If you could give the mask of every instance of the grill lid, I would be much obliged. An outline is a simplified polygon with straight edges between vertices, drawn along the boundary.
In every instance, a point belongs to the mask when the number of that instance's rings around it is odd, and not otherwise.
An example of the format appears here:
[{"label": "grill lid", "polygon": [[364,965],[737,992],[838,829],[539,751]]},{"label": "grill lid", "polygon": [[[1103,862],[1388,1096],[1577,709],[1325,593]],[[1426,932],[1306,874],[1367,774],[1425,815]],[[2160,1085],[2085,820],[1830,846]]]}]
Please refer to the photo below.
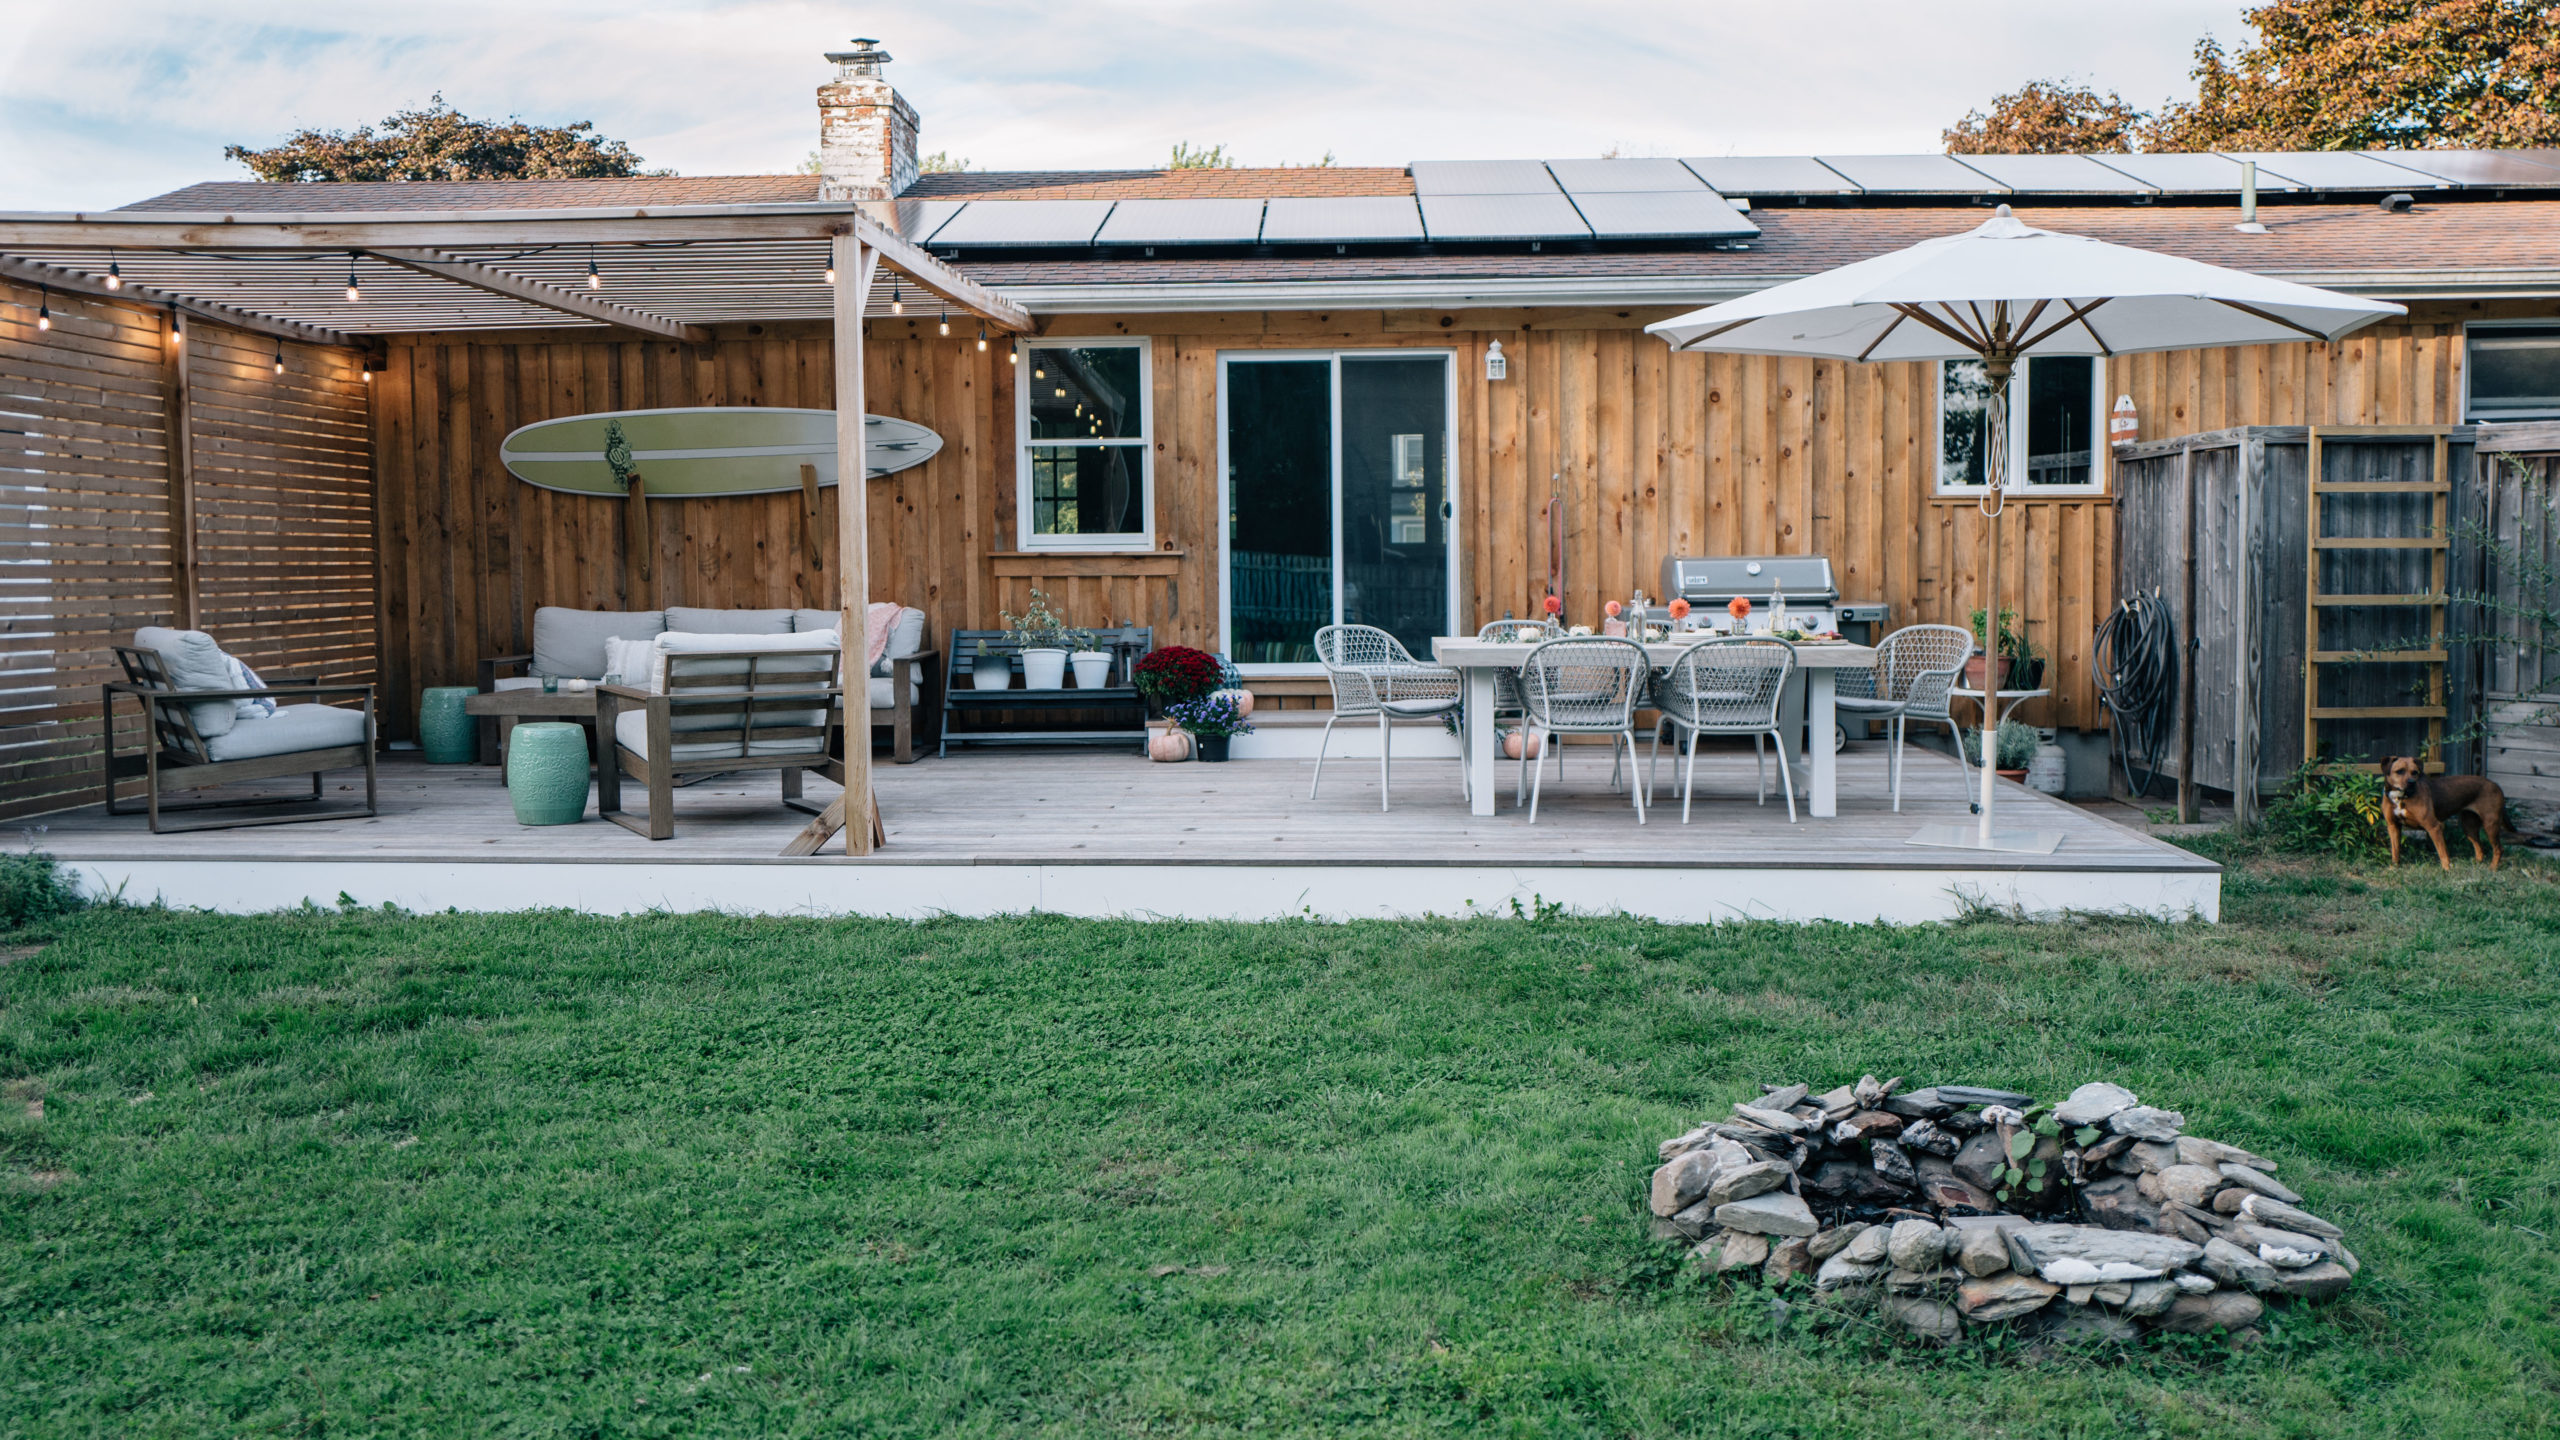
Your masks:
[{"label": "grill lid", "polygon": [[1663,561],[1663,598],[1685,598],[1693,604],[1726,602],[1740,595],[1760,603],[1782,588],[1791,604],[1827,605],[1839,598],[1830,563],[1824,556],[1792,555],[1782,556],[1674,557]]}]

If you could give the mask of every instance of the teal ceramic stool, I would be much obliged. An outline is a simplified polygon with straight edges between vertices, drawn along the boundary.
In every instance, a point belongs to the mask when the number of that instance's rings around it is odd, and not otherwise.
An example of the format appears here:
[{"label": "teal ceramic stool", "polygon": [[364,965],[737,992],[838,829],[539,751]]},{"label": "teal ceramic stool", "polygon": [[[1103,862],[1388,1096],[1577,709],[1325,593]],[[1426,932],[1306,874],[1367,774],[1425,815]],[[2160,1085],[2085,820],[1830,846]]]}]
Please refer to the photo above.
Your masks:
[{"label": "teal ceramic stool", "polygon": [[475,719],[464,712],[465,701],[477,690],[458,687],[428,687],[422,695],[418,720],[419,740],[428,764],[470,764],[476,757]]},{"label": "teal ceramic stool", "polygon": [[590,784],[587,733],[584,726],[572,723],[529,723],[517,725],[511,735],[506,766],[507,789],[519,823],[530,826],[579,823],[586,814]]}]

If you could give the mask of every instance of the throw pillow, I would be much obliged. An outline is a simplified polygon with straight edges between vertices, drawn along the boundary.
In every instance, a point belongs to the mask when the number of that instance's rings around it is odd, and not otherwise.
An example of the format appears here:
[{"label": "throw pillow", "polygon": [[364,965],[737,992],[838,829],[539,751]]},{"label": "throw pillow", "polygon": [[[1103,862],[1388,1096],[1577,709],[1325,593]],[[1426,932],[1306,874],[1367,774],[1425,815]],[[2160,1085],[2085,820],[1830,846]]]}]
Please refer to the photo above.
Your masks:
[{"label": "throw pillow", "polygon": [[[230,672],[231,679],[230,688],[262,690],[268,688],[254,670],[242,661],[226,652],[223,657]],[[270,718],[275,712],[277,703],[272,699],[252,698],[236,701],[236,718],[242,720]]]}]

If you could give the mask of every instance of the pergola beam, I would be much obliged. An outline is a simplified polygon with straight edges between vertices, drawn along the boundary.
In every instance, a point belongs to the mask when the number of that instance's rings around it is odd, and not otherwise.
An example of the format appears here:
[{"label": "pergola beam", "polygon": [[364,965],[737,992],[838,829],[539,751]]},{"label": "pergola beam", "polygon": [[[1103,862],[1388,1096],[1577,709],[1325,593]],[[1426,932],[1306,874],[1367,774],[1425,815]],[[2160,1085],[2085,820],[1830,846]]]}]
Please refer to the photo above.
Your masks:
[{"label": "pergola beam", "polygon": [[358,347],[362,342],[356,335],[242,310],[215,302],[178,295],[128,280],[120,289],[90,275],[9,256],[0,256],[0,274],[24,283],[48,286],[53,290],[163,308],[174,305],[183,315],[274,338],[313,344]]},{"label": "pergola beam", "polygon": [[857,217],[855,233],[864,245],[923,288],[1013,333],[1033,333],[1038,324],[1028,310],[1009,298],[955,272],[922,249],[865,217]]},{"label": "pergola beam", "polygon": [[584,319],[696,344],[708,343],[713,337],[708,329],[660,317],[543,282],[427,250],[374,248],[361,251],[394,265]]}]

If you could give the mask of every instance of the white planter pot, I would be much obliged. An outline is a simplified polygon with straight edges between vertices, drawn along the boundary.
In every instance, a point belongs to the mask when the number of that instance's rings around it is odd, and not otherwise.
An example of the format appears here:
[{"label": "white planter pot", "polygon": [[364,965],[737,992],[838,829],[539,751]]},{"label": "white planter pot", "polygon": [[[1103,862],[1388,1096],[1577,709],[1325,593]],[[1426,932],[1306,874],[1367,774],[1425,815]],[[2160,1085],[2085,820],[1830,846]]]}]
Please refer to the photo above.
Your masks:
[{"label": "white planter pot", "polygon": [[1000,690],[1011,688],[1011,671],[1009,662],[1002,657],[988,656],[978,658],[973,666],[972,677],[974,689],[981,691]]},{"label": "white planter pot", "polygon": [[1076,687],[1080,689],[1097,689],[1107,686],[1112,658],[1109,652],[1077,651],[1071,654],[1070,659],[1076,679]]},{"label": "white planter pot", "polygon": [[1069,652],[1062,649],[1032,648],[1021,651],[1023,662],[1026,688],[1035,690],[1063,688]]}]

